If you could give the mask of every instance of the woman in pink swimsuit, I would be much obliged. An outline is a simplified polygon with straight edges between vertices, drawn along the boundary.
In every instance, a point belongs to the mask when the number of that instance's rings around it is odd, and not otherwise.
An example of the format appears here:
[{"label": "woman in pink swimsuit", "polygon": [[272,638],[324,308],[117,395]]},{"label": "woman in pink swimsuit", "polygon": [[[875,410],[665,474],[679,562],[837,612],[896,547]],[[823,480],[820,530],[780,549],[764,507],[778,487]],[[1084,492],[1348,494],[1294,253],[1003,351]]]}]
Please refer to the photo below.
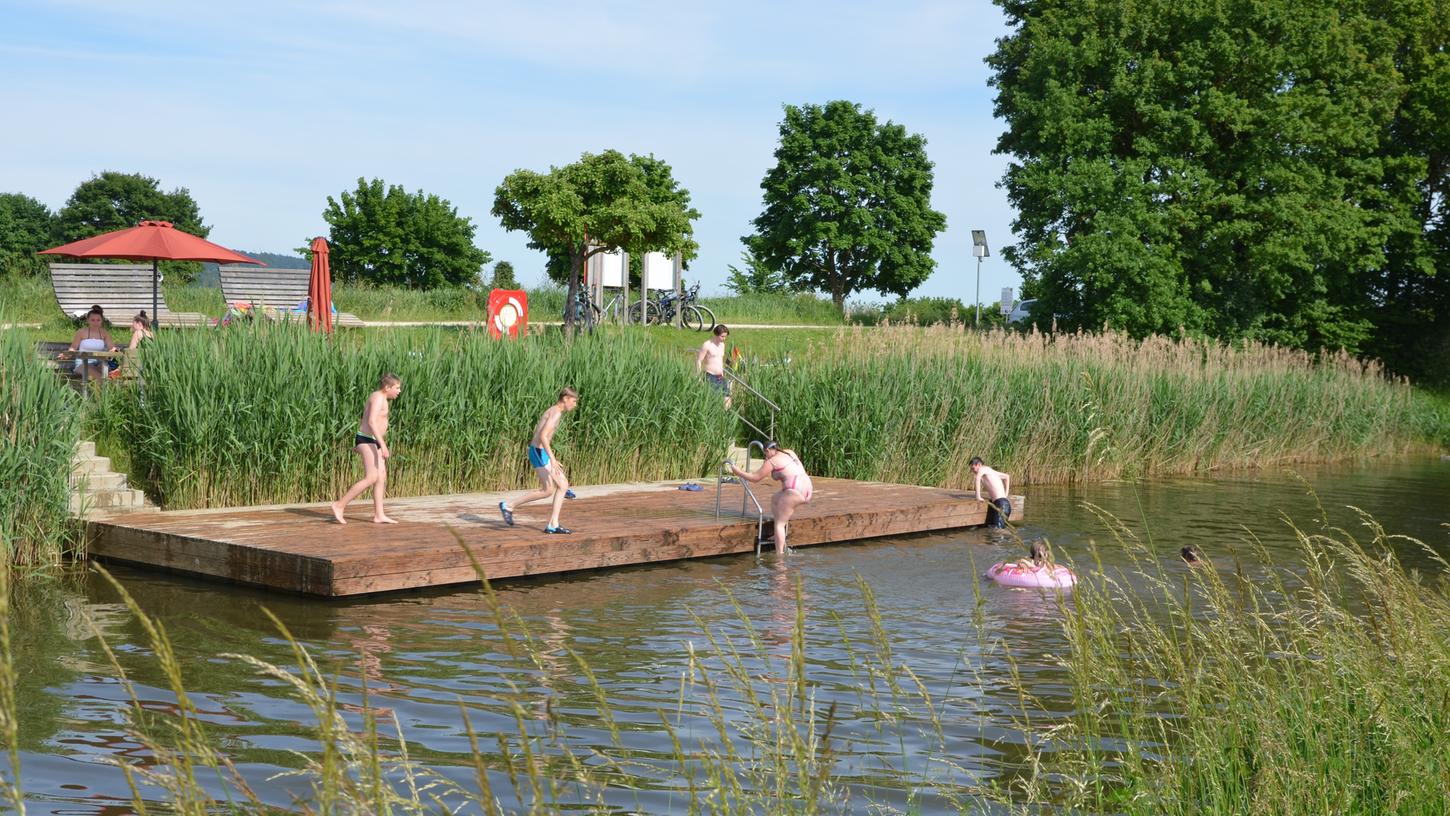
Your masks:
[{"label": "woman in pink swimsuit", "polygon": [[813,485],[798,456],[794,451],[781,448],[773,442],[766,446],[766,456],[760,467],[753,472],[746,472],[731,464],[731,471],[739,478],[752,483],[759,483],[768,477],[778,479],[783,486],[772,501],[772,511],[776,551],[782,554],[786,552],[786,531],[787,525],[796,508],[810,501],[813,493]]}]

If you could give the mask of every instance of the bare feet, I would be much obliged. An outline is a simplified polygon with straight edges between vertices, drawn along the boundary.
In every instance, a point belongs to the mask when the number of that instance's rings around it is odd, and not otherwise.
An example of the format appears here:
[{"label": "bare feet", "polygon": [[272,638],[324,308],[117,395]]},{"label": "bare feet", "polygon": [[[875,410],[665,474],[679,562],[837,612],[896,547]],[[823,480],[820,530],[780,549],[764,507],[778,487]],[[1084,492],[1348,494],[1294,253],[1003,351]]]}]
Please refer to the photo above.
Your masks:
[{"label": "bare feet", "polygon": [[345,525],[347,523],[343,514],[344,508],[335,503],[329,506],[331,506],[332,513],[337,523]]},{"label": "bare feet", "polygon": [[394,524],[398,523],[397,521],[384,515],[385,516],[376,516],[372,519],[373,523],[380,524]]}]

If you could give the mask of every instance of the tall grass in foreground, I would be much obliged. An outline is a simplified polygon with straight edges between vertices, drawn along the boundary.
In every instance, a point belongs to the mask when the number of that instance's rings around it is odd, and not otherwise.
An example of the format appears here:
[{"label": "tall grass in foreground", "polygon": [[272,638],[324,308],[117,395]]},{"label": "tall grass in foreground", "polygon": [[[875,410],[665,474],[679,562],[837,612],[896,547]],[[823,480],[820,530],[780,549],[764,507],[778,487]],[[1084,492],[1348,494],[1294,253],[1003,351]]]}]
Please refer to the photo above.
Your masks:
[{"label": "tall grass in foreground", "polygon": [[74,528],[69,524],[70,472],[79,437],[82,405],[78,395],[39,362],[27,337],[18,332],[0,329],[0,562],[24,566],[57,564],[76,541]]},{"label": "tall grass in foreground", "polygon": [[[1450,424],[1445,408],[1405,383],[1386,379],[1377,366],[1341,356],[1318,361],[1303,353],[1270,346],[1229,347],[1205,341],[1152,338],[1139,342],[1117,334],[1042,335],[999,331],[979,334],[948,326],[847,329],[788,363],[746,370],[747,380],[783,407],[778,424],[781,440],[802,452],[808,469],[833,476],[960,487],[972,483],[967,459],[976,454],[1021,481],[1048,482],[1196,472],[1395,453],[1431,447]],[[741,400],[756,425],[765,420],[763,405]]]},{"label": "tall grass in foreground", "polygon": [[564,385],[574,385],[582,394],[579,409],[565,418],[553,444],[572,481],[581,484],[698,477],[722,458],[734,424],[717,397],[677,360],[664,358],[645,338],[609,332],[569,341],[556,335],[506,343],[495,342],[482,332],[433,331],[324,337],[297,325],[260,322],[216,331],[165,332],[142,350],[143,385],[116,394],[98,421],[103,444],[126,451],[136,479],[169,509],[335,499],[362,472],[351,447],[363,404],[383,372],[396,372],[404,381],[402,396],[392,404],[388,494],[415,495],[516,488],[535,483],[524,453],[536,420]]},{"label": "tall grass in foreground", "polygon": [[[1064,611],[1076,714],[1035,741],[1031,761],[1041,772],[1000,794],[1007,801],[1061,804],[1069,811],[1134,814],[1270,813],[1277,814],[1430,814],[1450,811],[1450,630],[1450,563],[1421,542],[1388,534],[1366,514],[1367,545],[1342,528],[1295,532],[1303,562],[1291,568],[1271,564],[1268,552],[1254,540],[1228,564],[1194,571],[1186,578],[1167,575],[1161,559],[1121,524],[1113,523],[1116,546],[1130,554],[1133,565],[1117,576],[1089,573]],[[1428,576],[1405,569],[1395,550],[1420,550],[1432,564]],[[1021,689],[1030,707],[1032,688]]]}]

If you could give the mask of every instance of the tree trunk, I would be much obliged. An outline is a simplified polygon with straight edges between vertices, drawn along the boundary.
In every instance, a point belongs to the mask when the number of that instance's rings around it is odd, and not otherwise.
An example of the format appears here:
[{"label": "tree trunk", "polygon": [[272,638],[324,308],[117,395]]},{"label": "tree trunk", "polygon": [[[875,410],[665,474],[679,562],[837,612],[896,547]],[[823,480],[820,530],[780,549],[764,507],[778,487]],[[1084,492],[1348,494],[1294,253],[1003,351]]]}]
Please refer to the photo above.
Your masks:
[{"label": "tree trunk", "polygon": [[576,304],[584,258],[588,248],[586,243],[580,250],[571,250],[571,267],[569,283],[567,290],[564,317],[564,332],[566,336],[572,336],[574,332],[577,311]]},{"label": "tree trunk", "polygon": [[844,306],[847,293],[843,276],[839,269],[835,253],[828,251],[826,259],[827,272],[830,282],[832,301],[844,320],[845,316]]}]

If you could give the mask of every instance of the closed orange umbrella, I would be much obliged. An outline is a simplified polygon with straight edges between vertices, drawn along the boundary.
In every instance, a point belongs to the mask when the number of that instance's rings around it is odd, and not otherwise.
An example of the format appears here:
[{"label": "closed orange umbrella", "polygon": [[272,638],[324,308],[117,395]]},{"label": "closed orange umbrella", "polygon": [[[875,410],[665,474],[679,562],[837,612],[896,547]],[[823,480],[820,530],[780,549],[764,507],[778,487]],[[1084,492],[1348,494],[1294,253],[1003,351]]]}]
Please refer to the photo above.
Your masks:
[{"label": "closed orange umbrella", "polygon": [[153,269],[153,294],[152,327],[157,328],[159,317],[159,275],[158,260],[201,261],[224,263],[240,263],[261,265],[261,262],[173,227],[171,221],[141,221],[136,227],[109,232],[42,251],[37,254],[87,258],[99,258],[129,260],[151,260]]},{"label": "closed orange umbrella", "polygon": [[319,330],[329,333],[333,330],[331,288],[329,258],[329,247],[325,239],[317,236],[311,244],[312,259],[308,293],[308,308],[309,322],[314,331]]}]

